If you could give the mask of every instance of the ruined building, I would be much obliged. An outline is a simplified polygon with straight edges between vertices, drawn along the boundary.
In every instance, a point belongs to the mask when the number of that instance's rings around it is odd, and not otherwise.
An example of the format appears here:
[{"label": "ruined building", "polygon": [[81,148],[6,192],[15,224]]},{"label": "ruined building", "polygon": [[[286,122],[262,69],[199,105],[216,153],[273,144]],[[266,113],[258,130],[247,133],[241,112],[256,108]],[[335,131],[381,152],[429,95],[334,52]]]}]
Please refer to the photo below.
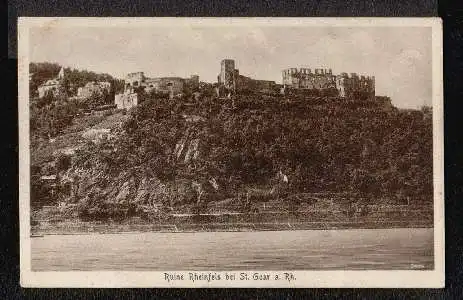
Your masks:
[{"label": "ruined building", "polygon": [[221,61],[221,68],[220,73],[218,76],[218,83],[228,89],[236,89],[235,82],[236,84],[235,75],[237,75],[239,71],[235,69],[235,64],[234,60],[229,59],[225,59]]},{"label": "ruined building", "polygon": [[143,72],[128,73],[124,81],[124,93],[116,95],[115,102],[118,108],[129,108],[138,104],[138,100],[137,89],[141,88],[148,93],[153,92],[169,94],[170,98],[181,94],[188,90],[189,91],[196,91],[199,87],[199,75],[193,75],[189,78],[171,77],[166,77],[150,78],[145,76]]},{"label": "ruined building", "polygon": [[171,77],[166,77],[150,78],[145,76],[143,72],[137,72],[128,74],[125,79],[125,89],[142,88],[147,92],[155,91],[161,93],[168,93],[174,96],[183,93],[187,89],[194,90],[198,89],[199,85],[199,75],[193,75],[189,78]]},{"label": "ruined building", "polygon": [[[293,90],[310,92],[317,95],[336,96],[347,98],[353,98],[374,99],[375,95],[375,76],[360,76],[355,73],[348,74],[343,72],[339,75],[334,75],[331,69],[316,69],[304,68],[289,68],[282,71],[282,78],[283,90]],[[235,68],[235,61],[231,59],[225,59],[221,61],[221,70],[218,76],[218,87],[229,92],[231,91],[236,92],[247,90],[262,92],[271,92],[280,86],[273,81],[253,79],[239,74],[239,70]]]},{"label": "ruined building", "polygon": [[102,81],[100,82],[89,82],[83,87],[79,87],[77,93],[77,97],[88,98],[94,94],[102,95],[105,90],[109,95],[111,87],[111,83],[106,81]]},{"label": "ruined building", "polygon": [[369,98],[375,98],[375,76],[359,76],[355,73],[351,73],[350,76],[346,73],[342,73],[336,77],[336,82],[337,88],[341,97],[348,97],[361,96],[363,95]]},{"label": "ruined building", "polygon": [[138,94],[130,90],[126,89],[123,93],[115,95],[115,104],[118,109],[130,109],[130,108],[138,105]]},{"label": "ruined building", "polygon": [[235,61],[231,59],[225,59],[221,61],[221,70],[218,76],[218,83],[219,87],[225,88],[227,90],[236,92],[237,91],[251,90],[265,92],[269,91],[273,91],[277,85],[276,85],[275,81],[262,80],[258,80],[245,76],[239,74],[239,70],[235,68]]},{"label": "ruined building", "polygon": [[283,86],[298,89],[336,89],[336,76],[332,74],[332,69],[314,69],[313,73],[311,69],[305,68],[290,68],[283,71]]},{"label": "ruined building", "polygon": [[312,70],[308,68],[289,68],[282,71],[283,84],[285,88],[300,90],[309,90],[320,91],[330,95],[335,95],[348,98],[361,96],[366,98],[373,99],[375,95],[375,76],[359,76],[355,73],[351,73],[350,76],[346,73],[342,73],[339,75],[333,75],[331,69],[316,69]]},{"label": "ruined building", "polygon": [[65,73],[64,68],[61,68],[58,74],[55,78],[48,80],[44,83],[38,87],[38,90],[39,98],[43,98],[45,96],[49,94],[51,94],[54,96],[58,96],[61,94],[65,94],[63,83],[65,77]]}]

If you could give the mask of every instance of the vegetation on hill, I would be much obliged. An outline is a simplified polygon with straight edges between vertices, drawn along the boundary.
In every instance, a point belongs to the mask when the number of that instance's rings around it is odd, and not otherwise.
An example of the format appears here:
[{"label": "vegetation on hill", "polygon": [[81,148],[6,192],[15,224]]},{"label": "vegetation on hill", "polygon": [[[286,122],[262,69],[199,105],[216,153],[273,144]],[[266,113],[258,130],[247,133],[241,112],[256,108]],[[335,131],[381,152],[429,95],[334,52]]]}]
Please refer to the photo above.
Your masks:
[{"label": "vegetation on hill", "polygon": [[[85,111],[90,110],[102,105],[113,104],[114,100],[114,94],[123,91],[123,81],[115,78],[108,74],[100,74],[90,71],[65,68],[65,76],[62,83],[67,94],[56,96],[49,94],[41,98],[33,98],[37,96],[37,88],[49,79],[56,78],[62,66],[58,64],[45,62],[46,63],[29,63],[29,72],[32,74],[29,86],[32,100],[30,103],[30,121],[31,139],[33,143],[42,138],[50,139],[62,133],[66,128],[72,124],[75,117]],[[105,89],[101,95],[97,93],[86,99],[76,99],[72,97],[76,95],[77,89],[92,81],[109,81],[111,84],[111,89],[108,93]]]},{"label": "vegetation on hill", "polygon": [[[68,67],[64,67],[65,75],[64,81],[63,83],[64,87],[69,94],[69,96],[76,95],[78,87],[82,87],[89,82],[98,81],[106,81],[111,82],[112,87],[111,94],[123,92],[124,85],[123,80],[117,79],[108,74],[103,74],[85,70],[72,69]],[[51,79],[56,78],[62,66],[56,63],[43,62],[41,63],[29,63],[29,73],[32,75],[29,83],[29,88],[32,96],[37,96],[37,88],[48,80]]]},{"label": "vegetation on hill", "polygon": [[[55,167],[60,182],[58,191],[50,203],[61,201],[74,204],[82,217],[97,218],[140,213],[146,208],[162,210],[169,209],[177,210],[186,205],[198,210],[227,199],[235,199],[246,208],[246,196],[253,190],[262,190],[251,201],[267,201],[273,198],[291,204],[294,210],[301,204],[299,195],[324,191],[350,193],[355,200],[367,203],[404,203],[428,204],[432,202],[432,121],[421,111],[402,111],[395,109],[384,109],[379,103],[330,97],[252,95],[237,95],[230,99],[217,98],[206,92],[199,97],[187,96],[172,100],[152,95],[143,95],[143,103],[128,112],[128,118],[122,127],[113,132],[113,138],[86,144],[73,156],[70,164],[60,164],[60,168]],[[280,171],[289,178],[288,183],[282,187],[275,176]],[[211,187],[211,178],[217,182],[218,188]],[[277,193],[267,192],[273,187],[277,187]],[[201,187],[201,197],[198,197],[197,185]]]},{"label": "vegetation on hill", "polygon": [[30,125],[31,141],[33,142],[39,139],[49,139],[63,133],[66,128],[72,124],[75,118],[79,115],[103,105],[113,104],[114,97],[105,91],[101,94],[94,94],[88,98],[84,99],[69,98],[69,97],[63,95],[59,96],[48,94],[42,98],[30,102]]}]

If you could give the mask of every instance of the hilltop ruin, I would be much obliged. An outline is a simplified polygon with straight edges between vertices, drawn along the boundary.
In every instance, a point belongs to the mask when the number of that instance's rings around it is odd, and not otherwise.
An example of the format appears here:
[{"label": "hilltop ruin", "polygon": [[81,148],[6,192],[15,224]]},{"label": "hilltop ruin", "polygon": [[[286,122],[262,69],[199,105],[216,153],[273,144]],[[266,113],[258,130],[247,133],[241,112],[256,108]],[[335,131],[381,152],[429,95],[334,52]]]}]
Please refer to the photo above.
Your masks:
[{"label": "hilltop ruin", "polygon": [[[223,59],[220,64],[220,72],[217,77],[217,83],[215,84],[217,95],[229,95],[237,93],[249,92],[266,93],[279,93],[283,94],[292,93],[302,93],[316,95],[354,99],[375,100],[375,76],[359,75],[355,73],[334,75],[331,69],[318,69],[302,68],[287,68],[282,71],[282,83],[278,85],[275,81],[255,79],[241,74],[233,59]],[[169,94],[170,98],[181,94],[186,90],[196,90],[200,87],[199,76],[193,74],[190,78],[170,77],[149,78],[145,76],[143,72],[128,73],[125,79],[125,88],[124,93],[117,95],[115,100],[118,108],[129,108],[138,104],[136,88],[142,88],[146,92],[154,91],[161,93]]]},{"label": "hilltop ruin", "polygon": [[150,78],[145,76],[143,72],[135,72],[127,74],[124,80],[124,92],[115,96],[115,103],[118,108],[130,108],[137,105],[139,103],[136,89],[142,88],[147,93],[154,92],[168,94],[170,98],[182,94],[186,89],[194,91],[199,88],[199,75],[193,75],[189,78],[171,77],[164,77]]}]

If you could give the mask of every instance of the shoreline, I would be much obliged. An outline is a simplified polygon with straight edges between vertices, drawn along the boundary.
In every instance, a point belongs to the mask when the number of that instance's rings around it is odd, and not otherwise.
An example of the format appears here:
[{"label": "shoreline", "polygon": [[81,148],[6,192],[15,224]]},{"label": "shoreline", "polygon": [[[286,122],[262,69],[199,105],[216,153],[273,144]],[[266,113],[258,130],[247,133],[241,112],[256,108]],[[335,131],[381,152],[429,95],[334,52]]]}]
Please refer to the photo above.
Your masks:
[{"label": "shoreline", "polygon": [[52,235],[70,235],[103,234],[128,234],[151,233],[189,233],[212,232],[248,232],[271,231],[293,231],[316,230],[339,230],[380,229],[411,228],[434,228],[433,224],[425,221],[420,222],[414,221],[385,221],[383,222],[297,222],[293,223],[289,222],[283,223],[218,223],[196,224],[95,224],[82,222],[69,224],[64,223],[46,227],[38,226],[32,226],[30,237],[40,237]]},{"label": "shoreline", "polygon": [[295,213],[276,211],[262,211],[254,213],[224,212],[215,211],[204,214],[190,214],[183,211],[178,211],[160,218],[155,216],[142,217],[136,216],[120,219],[84,220],[74,216],[64,216],[61,212],[42,211],[42,215],[35,215],[31,220],[30,236],[56,235],[122,233],[141,233],[145,232],[162,233],[226,232],[290,231],[301,230],[333,230],[366,229],[411,228],[433,228],[433,212],[429,209],[400,209],[388,207],[382,207],[371,211],[368,215],[347,216],[340,211],[315,210],[311,211],[299,211]]}]

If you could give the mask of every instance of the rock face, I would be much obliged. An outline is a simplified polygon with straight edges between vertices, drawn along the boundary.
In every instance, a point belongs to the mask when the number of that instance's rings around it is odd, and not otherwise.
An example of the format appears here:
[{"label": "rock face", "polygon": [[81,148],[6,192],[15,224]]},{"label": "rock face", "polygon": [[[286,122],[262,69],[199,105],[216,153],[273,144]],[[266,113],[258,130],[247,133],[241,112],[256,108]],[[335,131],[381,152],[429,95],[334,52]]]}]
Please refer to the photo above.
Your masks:
[{"label": "rock face", "polygon": [[[99,159],[92,157],[87,161],[72,165],[61,178],[66,179],[66,184],[70,186],[68,198],[63,201],[67,203],[76,203],[81,214],[93,216],[99,216],[112,215],[120,211],[125,214],[129,208],[138,211],[145,211],[158,212],[164,210],[187,209],[191,206],[202,205],[218,199],[221,186],[215,178],[202,175],[190,175],[185,178],[179,177],[175,179],[160,179],[154,174],[138,174],[132,170],[124,170],[112,175],[108,171],[104,162]],[[176,143],[173,153],[177,161],[187,168],[198,160],[200,153],[200,141],[193,129],[189,128],[185,132],[181,139]]]},{"label": "rock face", "polygon": [[149,177],[145,176],[138,180],[132,176],[125,173],[120,174],[115,178],[107,178],[101,174],[96,173],[94,169],[85,170],[81,169],[75,169],[67,172],[65,178],[73,178],[73,180],[66,180],[66,184],[70,185],[68,198],[64,201],[68,203],[73,203],[78,202],[83,210],[91,210],[103,204],[115,207],[127,207],[130,205],[136,207],[141,207],[153,209],[161,207],[173,207],[186,204],[191,204],[196,203],[198,196],[198,192],[194,187],[194,180],[188,179],[181,179],[164,182],[156,177]]},{"label": "rock face", "polygon": [[199,139],[192,139],[189,144],[188,147],[188,148],[185,154],[184,161],[186,163],[190,162],[191,160],[195,160],[198,158],[199,154]]},{"label": "rock face", "polygon": [[130,202],[131,190],[132,188],[133,190],[133,180],[129,181],[126,181],[119,190],[119,191],[116,196],[114,201],[117,203],[124,204]]},{"label": "rock face", "polygon": [[200,153],[199,148],[200,142],[200,138],[195,138],[193,133],[189,130],[187,130],[184,135],[176,145],[174,150],[174,154],[177,160],[185,162],[183,163],[188,163],[195,160],[199,157]]},{"label": "rock face", "polygon": [[170,205],[170,193],[169,189],[166,184],[162,183],[158,178],[146,178],[146,177],[141,180],[134,197],[133,203],[141,205],[146,205],[150,207],[158,207],[161,205]]},{"label": "rock face", "polygon": [[188,133],[185,133],[185,134],[182,138],[176,145],[174,150],[174,154],[177,159],[178,160],[179,160],[182,154],[186,144],[187,140]]},{"label": "rock face", "polygon": [[[90,212],[120,208],[136,207],[134,209],[150,210],[155,211],[162,207],[169,208],[195,204],[199,201],[203,203],[208,202],[209,196],[213,194],[220,188],[215,179],[182,178],[161,180],[153,174],[149,175],[138,174],[132,170],[123,170],[117,174],[109,175],[104,162],[92,157],[87,161],[75,164],[63,174],[63,184],[68,184],[70,192],[65,202],[70,203],[79,203],[79,207],[85,211]],[[187,166],[199,158],[200,139],[196,137],[194,129],[188,128],[180,140],[176,143],[173,153],[177,161]],[[85,138],[92,140],[99,140],[109,133],[109,130],[90,130],[85,133]]]}]

